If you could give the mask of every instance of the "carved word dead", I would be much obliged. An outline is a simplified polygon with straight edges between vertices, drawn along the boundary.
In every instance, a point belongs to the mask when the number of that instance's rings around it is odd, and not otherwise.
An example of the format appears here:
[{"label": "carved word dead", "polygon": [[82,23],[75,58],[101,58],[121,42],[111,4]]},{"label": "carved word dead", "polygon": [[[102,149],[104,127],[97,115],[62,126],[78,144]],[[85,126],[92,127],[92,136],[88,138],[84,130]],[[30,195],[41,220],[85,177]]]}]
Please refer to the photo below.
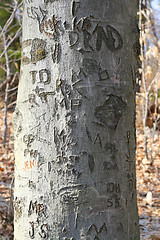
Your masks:
[{"label": "carved word dead", "polygon": [[[100,51],[102,48],[103,43],[108,49],[108,50],[112,52],[116,52],[122,49],[123,45],[123,41],[121,36],[119,32],[113,27],[112,26],[107,24],[103,25],[99,23],[95,26],[95,22],[94,24],[91,19],[87,18],[83,18],[79,20],[78,21],[76,16],[73,21],[73,27],[72,25],[73,30],[69,32],[69,35],[70,47],[78,50],[83,53],[84,52]],[[72,9],[75,9],[75,3],[73,1],[74,8]],[[78,6],[79,5],[77,5],[76,10]]]}]

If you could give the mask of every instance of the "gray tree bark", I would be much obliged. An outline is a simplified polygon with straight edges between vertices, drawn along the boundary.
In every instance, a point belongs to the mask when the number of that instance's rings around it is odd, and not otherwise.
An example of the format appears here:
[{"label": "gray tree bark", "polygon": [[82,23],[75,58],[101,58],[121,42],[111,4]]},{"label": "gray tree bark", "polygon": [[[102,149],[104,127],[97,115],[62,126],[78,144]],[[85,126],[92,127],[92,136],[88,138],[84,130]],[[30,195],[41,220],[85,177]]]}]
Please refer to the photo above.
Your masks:
[{"label": "gray tree bark", "polygon": [[64,240],[139,240],[138,217],[136,199],[135,150],[135,79],[138,35],[136,15],[136,0],[126,0],[120,1],[112,0],[72,0],[25,0],[24,4],[23,25],[22,63],[17,105],[14,115],[15,143],[15,199],[14,203],[15,215],[15,240],[41,239]]}]

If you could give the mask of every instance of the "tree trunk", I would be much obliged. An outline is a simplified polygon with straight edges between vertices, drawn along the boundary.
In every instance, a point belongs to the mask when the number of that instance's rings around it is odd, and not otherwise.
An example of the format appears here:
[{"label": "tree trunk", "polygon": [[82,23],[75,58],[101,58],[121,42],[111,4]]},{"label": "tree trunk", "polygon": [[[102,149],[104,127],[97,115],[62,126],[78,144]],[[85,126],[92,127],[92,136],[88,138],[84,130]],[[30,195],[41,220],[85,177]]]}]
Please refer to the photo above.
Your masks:
[{"label": "tree trunk", "polygon": [[22,63],[17,105],[14,115],[15,143],[15,200],[14,204],[15,212],[15,240],[41,239],[64,240],[139,240],[138,217],[136,199],[135,150],[135,79],[138,36],[136,14],[136,0],[111,1],[101,0],[81,0],[77,1],[65,0],[26,0],[24,4],[23,23]]}]

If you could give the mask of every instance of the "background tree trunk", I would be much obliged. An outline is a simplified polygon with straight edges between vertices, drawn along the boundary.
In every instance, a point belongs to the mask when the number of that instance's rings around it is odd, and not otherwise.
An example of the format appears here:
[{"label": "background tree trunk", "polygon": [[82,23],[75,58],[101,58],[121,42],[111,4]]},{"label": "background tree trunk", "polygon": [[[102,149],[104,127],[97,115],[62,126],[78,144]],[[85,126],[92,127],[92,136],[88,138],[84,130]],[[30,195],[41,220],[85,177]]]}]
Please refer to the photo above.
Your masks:
[{"label": "background tree trunk", "polygon": [[22,63],[17,106],[14,115],[16,168],[15,173],[15,240],[41,239],[64,240],[139,240],[139,232],[136,199],[135,152],[135,79],[138,35],[136,15],[136,0],[111,1],[101,0],[81,0],[77,1],[65,0],[25,0],[24,6],[23,21]]}]

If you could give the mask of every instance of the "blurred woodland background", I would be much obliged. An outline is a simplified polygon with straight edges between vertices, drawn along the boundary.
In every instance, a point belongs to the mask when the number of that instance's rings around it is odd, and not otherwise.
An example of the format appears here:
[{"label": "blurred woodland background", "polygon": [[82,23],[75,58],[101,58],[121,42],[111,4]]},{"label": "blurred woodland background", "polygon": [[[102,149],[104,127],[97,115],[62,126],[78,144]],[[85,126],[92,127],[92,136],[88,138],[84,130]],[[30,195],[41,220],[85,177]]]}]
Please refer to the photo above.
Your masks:
[{"label": "blurred woodland background", "polygon": [[[137,27],[139,27],[140,44],[136,50],[139,57],[139,63],[136,82],[136,109],[137,117],[136,121],[137,133],[137,153],[136,157],[137,167],[137,184],[138,202],[141,233],[141,239],[152,240],[160,240],[160,0],[137,0],[139,8],[138,17],[139,21]],[[22,0],[0,0],[0,240],[13,239],[13,199],[14,177],[14,143],[12,120],[12,114],[15,108],[20,71],[21,51],[21,32],[22,13],[23,9]]]}]

